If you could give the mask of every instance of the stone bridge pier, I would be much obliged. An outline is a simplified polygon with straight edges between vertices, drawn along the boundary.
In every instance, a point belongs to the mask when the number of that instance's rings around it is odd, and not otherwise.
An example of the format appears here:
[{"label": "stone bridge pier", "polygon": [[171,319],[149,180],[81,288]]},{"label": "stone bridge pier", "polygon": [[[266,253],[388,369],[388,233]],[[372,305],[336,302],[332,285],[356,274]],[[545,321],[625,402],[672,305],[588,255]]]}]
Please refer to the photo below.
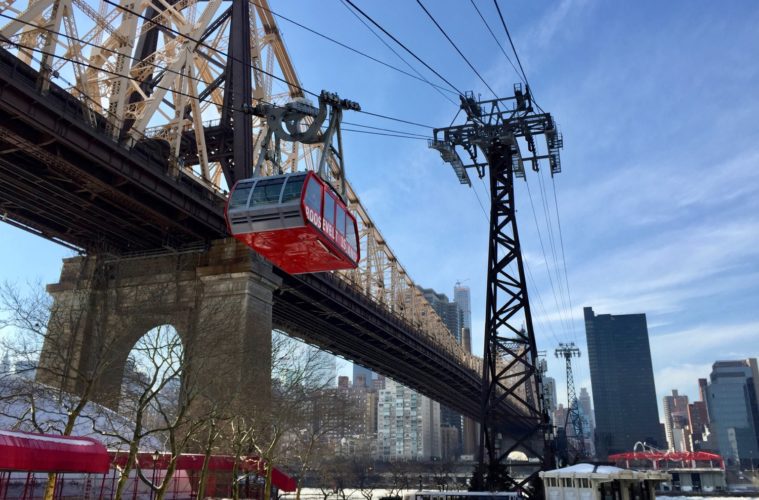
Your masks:
[{"label": "stone bridge pier", "polygon": [[191,251],[124,257],[94,255],[64,259],[60,282],[46,287],[53,298],[53,306],[37,374],[37,381],[74,393],[90,392],[92,400],[115,409],[118,405],[127,358],[138,340],[150,330],[161,325],[173,325],[181,339],[185,356],[181,391],[194,397],[193,405],[217,404],[235,414],[250,414],[257,410],[268,410],[271,396],[271,344],[273,291],[281,284],[269,263],[232,239],[214,241],[210,247]]}]

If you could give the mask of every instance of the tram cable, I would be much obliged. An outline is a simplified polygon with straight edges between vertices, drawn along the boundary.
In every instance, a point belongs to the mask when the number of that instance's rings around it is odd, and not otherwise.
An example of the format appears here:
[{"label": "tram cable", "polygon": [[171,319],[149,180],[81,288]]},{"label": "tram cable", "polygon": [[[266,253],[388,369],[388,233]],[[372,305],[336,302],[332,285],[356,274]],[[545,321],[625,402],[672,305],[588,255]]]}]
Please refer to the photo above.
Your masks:
[{"label": "tram cable", "polygon": [[401,138],[416,140],[421,140],[426,141],[430,139],[423,137],[418,137],[406,135],[395,134],[389,133],[375,132],[364,130],[360,130],[341,127],[341,131],[368,134],[382,136]]},{"label": "tram cable", "polygon": [[[529,88],[531,88],[528,81],[527,77],[511,36],[497,0],[493,0],[500,19],[503,27],[515,56],[517,62],[522,74],[525,84]],[[533,101],[538,108],[541,112],[546,113],[537,102],[534,98],[534,94],[532,94],[533,98]]]},{"label": "tram cable", "polygon": [[528,181],[526,183],[528,196],[538,237],[540,244],[542,254],[549,280],[557,310],[565,335],[567,334],[566,321],[561,307],[560,307],[555,285],[554,286],[553,278],[548,261],[542,236],[537,217],[537,213],[534,207],[534,203]]},{"label": "tram cable", "polygon": [[[555,210],[556,214],[562,260],[567,291],[570,310],[570,315],[573,310],[573,304],[570,285],[569,285],[568,274],[564,244],[562,227],[556,189],[555,181],[552,177],[552,187]],[[573,314],[570,318],[574,319]]]},{"label": "tram cable", "polygon": [[[460,90],[438,72],[434,69],[384,28],[370,16],[354,4],[352,0],[343,0],[346,2],[355,10],[384,33],[413,57],[447,84],[460,95],[465,95]],[[109,1],[111,0],[104,0]]]},{"label": "tram cable", "polygon": [[[269,12],[273,15],[279,18],[303,29],[315,35],[325,39],[345,49],[355,53],[395,71],[417,80],[425,83],[439,90],[458,95],[456,92],[445,87],[433,83],[421,76],[415,75],[398,67],[386,62],[348,45],[303,24],[272,10],[269,8],[258,3],[256,3],[257,6]],[[356,15],[353,11],[349,9],[352,14]]]},{"label": "tram cable", "polygon": [[356,126],[364,128],[386,132],[401,134],[411,136],[416,136],[421,139],[432,139],[429,135],[420,134],[416,133],[397,130],[380,127],[371,126],[363,124],[345,121],[343,120],[340,124],[345,125]]},{"label": "tram cable", "polygon": [[497,100],[499,97],[489,84],[485,80],[475,67],[472,64],[455,43],[420,0],[416,0],[418,5],[419,5],[429,18],[441,32],[461,57],[493,95]]},{"label": "tram cable", "polygon": [[567,328],[575,341],[575,334],[571,322],[571,311],[567,312],[567,306],[563,286],[564,282],[561,278],[561,269],[558,262],[555,237],[554,238],[553,220],[548,202],[545,188],[545,184],[543,180],[543,172],[541,169],[537,174],[542,206],[549,246],[553,263],[553,267],[556,279],[557,286],[562,309],[565,315],[569,317],[567,321]]},{"label": "tram cable", "polygon": [[474,1],[475,0],[469,0],[477,13],[503,54],[506,59],[512,67],[518,76],[520,80],[524,80],[522,76],[510,57],[507,54],[504,48],[495,35],[489,24],[484,17]]},{"label": "tram cable", "polygon": [[[457,107],[460,105],[447,95],[442,93],[438,86],[433,84],[426,78],[380,35],[358,14],[343,0],[340,0],[342,5],[373,35],[389,50],[424,81],[429,83],[441,96]],[[450,92],[456,94],[456,92],[446,89],[444,89]]]}]

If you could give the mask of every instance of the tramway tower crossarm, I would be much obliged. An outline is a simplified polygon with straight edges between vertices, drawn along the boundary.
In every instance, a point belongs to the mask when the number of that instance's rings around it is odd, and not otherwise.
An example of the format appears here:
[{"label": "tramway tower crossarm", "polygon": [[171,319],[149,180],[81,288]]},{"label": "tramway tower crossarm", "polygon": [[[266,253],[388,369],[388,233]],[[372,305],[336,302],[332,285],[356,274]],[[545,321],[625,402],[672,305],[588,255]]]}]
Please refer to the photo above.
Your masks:
[{"label": "tramway tower crossarm", "polygon": [[[537,481],[539,469],[553,467],[553,438],[547,414],[544,410],[542,384],[522,257],[515,216],[514,193],[514,176],[525,178],[525,162],[537,173],[541,163],[549,163],[551,175],[561,172],[559,153],[564,143],[550,114],[535,112],[529,90],[516,83],[513,97],[479,101],[469,92],[459,98],[467,119],[464,124],[434,130],[428,147],[439,151],[444,161],[451,164],[460,183],[471,186],[469,171],[473,169],[481,179],[489,169],[490,202],[488,263],[479,463],[473,486],[483,490],[515,490],[532,499],[543,495]],[[505,464],[511,451],[522,451],[528,456],[529,464],[539,464],[524,477],[514,478]],[[504,403],[510,403],[509,419],[505,422],[500,411]],[[541,135],[545,137],[545,148],[538,148],[534,139]],[[527,156],[522,155],[519,143],[526,144]],[[458,150],[466,152],[466,160],[462,160]],[[505,442],[504,435],[513,439]]]}]

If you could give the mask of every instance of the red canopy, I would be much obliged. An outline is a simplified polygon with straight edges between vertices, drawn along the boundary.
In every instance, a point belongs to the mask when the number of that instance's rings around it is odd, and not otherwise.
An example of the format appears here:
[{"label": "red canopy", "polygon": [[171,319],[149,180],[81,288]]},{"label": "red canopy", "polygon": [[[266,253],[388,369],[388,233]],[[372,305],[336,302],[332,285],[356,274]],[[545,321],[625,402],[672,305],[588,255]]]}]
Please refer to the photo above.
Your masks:
[{"label": "red canopy", "polygon": [[636,451],[609,455],[608,459],[612,461],[621,461],[648,460],[655,463],[663,461],[682,462],[706,461],[713,462],[717,462],[721,468],[724,466],[722,457],[716,454],[702,451],[690,452],[658,451]]},{"label": "red canopy", "polygon": [[46,472],[54,472],[107,473],[109,469],[109,459],[107,451],[103,444],[93,438],[37,434],[12,431],[0,430],[0,470],[11,471]]},{"label": "red canopy", "polygon": [[[167,469],[172,456],[167,453],[158,453],[156,461],[151,453],[138,453],[137,461],[141,469]],[[182,454],[177,459],[176,470],[201,471],[204,459],[204,454]],[[297,485],[295,480],[274,467],[272,474],[272,484],[280,490],[288,492],[295,491]],[[209,460],[208,471],[232,471],[234,464],[234,457],[221,455],[212,455]],[[242,473],[255,472],[262,475],[265,473],[264,464],[256,457],[245,457],[238,465],[238,471]],[[128,456],[126,452],[109,451],[113,465],[125,466]]]}]

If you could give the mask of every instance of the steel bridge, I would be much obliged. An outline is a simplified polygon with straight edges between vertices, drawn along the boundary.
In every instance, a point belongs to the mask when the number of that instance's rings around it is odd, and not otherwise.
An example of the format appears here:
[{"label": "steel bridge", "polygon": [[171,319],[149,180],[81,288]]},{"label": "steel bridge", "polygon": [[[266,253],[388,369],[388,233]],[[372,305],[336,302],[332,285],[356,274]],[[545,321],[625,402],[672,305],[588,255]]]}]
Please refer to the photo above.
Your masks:
[{"label": "steel bridge", "polygon": [[[83,252],[104,252],[121,255],[149,252],[174,252],[228,236],[223,215],[225,197],[224,164],[234,156],[234,136],[225,125],[225,81],[241,50],[230,42],[237,0],[225,11],[220,0],[163,2],[102,0],[95,7],[82,0],[0,1],[0,114],[0,217],[7,223]],[[273,324],[288,333],[375,370],[477,420],[481,416],[482,360],[464,351],[416,287],[348,183],[348,204],[360,224],[361,263],[357,270],[294,276],[279,271],[283,284],[274,297]],[[250,44],[254,102],[280,102],[304,96],[266,1],[249,2]],[[320,146],[288,145],[281,148],[279,164],[290,170],[312,168]],[[524,409],[512,401],[503,403],[504,433],[518,434],[531,425]],[[257,152],[266,122],[250,116]],[[287,82],[280,92],[274,90],[278,79]],[[330,157],[333,177],[337,175],[336,162]]]}]

